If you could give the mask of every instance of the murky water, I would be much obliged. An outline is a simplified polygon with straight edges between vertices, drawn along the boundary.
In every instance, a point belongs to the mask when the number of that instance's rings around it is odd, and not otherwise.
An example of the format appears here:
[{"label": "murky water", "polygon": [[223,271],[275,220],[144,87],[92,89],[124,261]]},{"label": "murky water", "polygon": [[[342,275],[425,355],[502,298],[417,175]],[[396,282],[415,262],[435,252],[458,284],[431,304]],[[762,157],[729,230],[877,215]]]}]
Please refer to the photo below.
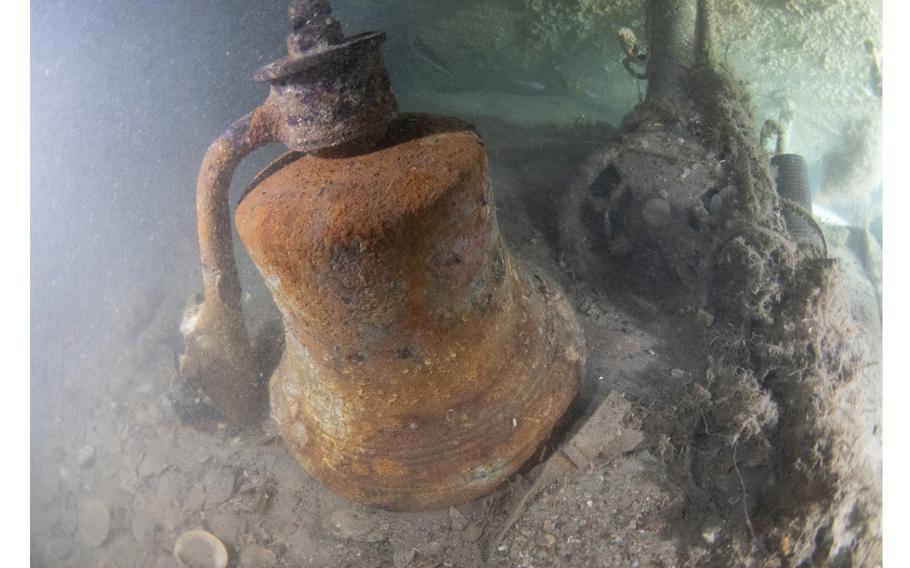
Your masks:
[{"label": "murky water", "polygon": [[[469,506],[454,537],[449,513],[395,516],[354,508],[307,476],[269,427],[252,437],[196,430],[181,423],[170,404],[181,341],[178,330],[184,309],[202,288],[196,226],[196,179],[206,147],[234,121],[262,103],[269,88],[250,79],[256,69],[286,54],[287,2],[204,1],[124,3],[101,0],[90,2],[38,1],[31,5],[31,429],[32,566],[172,566],[175,538],[186,530],[202,527],[223,539],[236,566],[446,565],[473,566],[489,559],[468,528],[487,519],[485,505]],[[555,273],[564,288],[575,278],[560,270],[572,261],[553,221],[563,196],[586,162],[645,96],[649,84],[627,72],[616,30],[628,26],[648,51],[644,1],[436,0],[338,0],[331,4],[347,35],[374,29],[388,33],[382,51],[400,109],[453,115],[476,124],[484,137],[505,241],[522,256]],[[806,157],[816,221],[869,229],[872,249],[881,246],[880,88],[881,8],[879,2],[845,2],[747,0],[717,3],[717,56],[745,80],[755,103],[754,135],[768,118],[785,127],[788,151]],[[612,389],[646,397],[649,390],[634,378],[663,336],[645,323],[654,319],[618,306],[591,308],[593,296],[570,289],[576,310],[599,309],[597,318],[583,311],[588,344],[603,350],[589,356],[582,392],[592,408]],[[258,272],[235,239],[250,335],[280,342],[280,333],[267,334],[281,319]],[[246,157],[233,176],[232,207],[249,180],[284,149],[274,143]],[[624,365],[609,364],[622,337],[640,348]],[[668,368],[684,367],[684,337],[666,354]],[[623,372],[606,373],[591,361]]]}]

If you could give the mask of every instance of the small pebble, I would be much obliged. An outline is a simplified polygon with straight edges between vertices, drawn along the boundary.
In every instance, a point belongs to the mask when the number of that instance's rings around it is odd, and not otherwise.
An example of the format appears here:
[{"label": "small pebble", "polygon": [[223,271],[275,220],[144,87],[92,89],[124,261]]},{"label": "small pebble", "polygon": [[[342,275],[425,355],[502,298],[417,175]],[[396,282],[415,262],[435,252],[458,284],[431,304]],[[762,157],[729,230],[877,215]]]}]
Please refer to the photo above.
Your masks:
[{"label": "small pebble", "polygon": [[243,568],[271,568],[277,565],[277,557],[272,551],[258,544],[250,544],[241,551],[239,558],[239,566]]},{"label": "small pebble", "polygon": [[653,227],[661,227],[665,226],[669,223],[671,216],[671,208],[669,202],[664,199],[658,198],[651,198],[643,205],[641,214],[646,223]]},{"label": "small pebble", "polygon": [[378,525],[374,516],[368,513],[344,509],[340,509],[333,512],[328,518],[329,532],[337,538],[345,539],[362,542],[377,542],[383,539],[378,529]]},{"label": "small pebble", "polygon": [[62,538],[54,538],[45,544],[45,549],[48,555],[58,560],[62,560],[68,558],[72,551],[72,543],[70,539]]},{"label": "small pebble", "polygon": [[702,536],[708,544],[714,544],[718,535],[720,531],[720,527],[708,527],[702,531]]},{"label": "small pebble", "polygon": [[203,509],[205,501],[205,488],[202,481],[198,480],[192,485],[184,503],[184,510],[190,513],[193,513],[202,509]]},{"label": "small pebble", "polygon": [[217,534],[227,542],[236,542],[247,530],[246,516],[235,511],[230,508],[220,508],[207,515],[210,529]]},{"label": "small pebble", "polygon": [[108,538],[110,530],[110,514],[108,508],[104,503],[97,499],[90,498],[82,502],[78,510],[79,532],[83,542],[89,546],[97,547],[102,545]]},{"label": "small pebble", "polygon": [[94,463],[96,455],[95,448],[91,445],[85,445],[77,452],[76,459],[78,466],[83,469],[90,467]]},{"label": "small pebble", "polygon": [[101,478],[106,479],[112,478],[119,475],[123,469],[124,460],[119,455],[109,455],[98,458],[94,461],[94,465],[95,471]]},{"label": "small pebble", "polygon": [[699,309],[696,314],[697,321],[707,328],[713,326],[715,320],[715,316],[709,312],[702,309]]},{"label": "small pebble", "polygon": [[479,539],[483,532],[483,531],[479,525],[475,523],[472,523],[467,526],[461,531],[461,539],[465,542],[470,543],[474,542]]},{"label": "small pebble", "polygon": [[449,512],[449,516],[452,528],[457,531],[461,531],[467,526],[468,522],[464,515],[455,507],[450,507]]},{"label": "small pebble", "polygon": [[145,509],[139,509],[134,513],[131,524],[132,533],[135,539],[140,543],[149,543],[153,541],[158,528],[158,521]]},{"label": "small pebble", "polygon": [[720,194],[716,192],[711,198],[709,204],[709,211],[713,214],[718,214],[721,212],[722,204],[722,199]]},{"label": "small pebble", "polygon": [[415,556],[417,551],[412,546],[411,548],[395,550],[393,554],[393,563],[396,568],[406,568],[411,563]]}]

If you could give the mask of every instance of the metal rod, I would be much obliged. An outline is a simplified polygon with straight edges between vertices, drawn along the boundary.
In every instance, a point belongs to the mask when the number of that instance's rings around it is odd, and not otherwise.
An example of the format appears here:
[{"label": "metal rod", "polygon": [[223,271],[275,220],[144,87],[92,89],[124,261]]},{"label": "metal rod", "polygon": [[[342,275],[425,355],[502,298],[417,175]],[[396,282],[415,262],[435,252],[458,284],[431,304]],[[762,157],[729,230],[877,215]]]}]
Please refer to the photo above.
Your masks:
[{"label": "metal rod", "polygon": [[229,190],[235,167],[247,154],[276,138],[277,111],[267,102],[256,110],[233,123],[224,134],[211,144],[204,158],[197,180],[197,220],[201,257],[203,268],[204,300],[199,312],[183,325],[186,349],[181,359],[181,374],[211,398],[214,406],[223,417],[235,426],[248,426],[253,424],[264,408],[264,391],[261,387],[241,306],[241,289],[233,251],[229,201]]},{"label": "metal rod", "polygon": [[682,79],[695,63],[695,37],[697,13],[696,0],[650,0],[648,4],[647,17],[649,40],[648,86],[647,100],[651,102],[669,102],[683,98]]},{"label": "metal rod", "polygon": [[277,117],[271,104],[267,103],[233,123],[223,134],[210,145],[203,160],[197,180],[197,218],[205,293],[207,299],[212,298],[226,304],[239,304],[241,291],[234,258],[228,198],[231,180],[237,164],[247,155],[258,147],[275,140],[274,128]]}]

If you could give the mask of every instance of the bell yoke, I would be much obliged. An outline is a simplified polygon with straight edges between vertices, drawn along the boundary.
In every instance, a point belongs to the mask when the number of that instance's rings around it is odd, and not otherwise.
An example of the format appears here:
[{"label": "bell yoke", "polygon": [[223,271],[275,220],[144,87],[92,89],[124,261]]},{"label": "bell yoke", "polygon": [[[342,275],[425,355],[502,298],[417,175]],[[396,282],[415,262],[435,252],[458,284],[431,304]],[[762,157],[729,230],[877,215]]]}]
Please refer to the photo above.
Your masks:
[{"label": "bell yoke", "polygon": [[314,477],[352,501],[398,510],[428,509],[466,502],[494,489],[535,452],[569,405],[578,388],[584,360],[583,334],[564,295],[547,277],[516,262],[499,234],[483,144],[471,125],[452,118],[420,114],[396,114],[396,103],[379,49],[385,34],[368,32],[345,38],[326,0],[298,0],[291,3],[287,56],[258,70],[254,78],[270,83],[270,94],[262,106],[236,122],[207,150],[197,182],[197,211],[205,296],[203,304],[185,315],[181,378],[209,397],[223,419],[237,426],[256,425],[266,404],[240,306],[241,291],[232,250],[228,192],[234,168],[247,153],[274,140],[293,150],[260,174],[237,205],[236,222],[240,238],[264,278],[284,319],[286,348],[269,384],[271,412],[293,454]]}]

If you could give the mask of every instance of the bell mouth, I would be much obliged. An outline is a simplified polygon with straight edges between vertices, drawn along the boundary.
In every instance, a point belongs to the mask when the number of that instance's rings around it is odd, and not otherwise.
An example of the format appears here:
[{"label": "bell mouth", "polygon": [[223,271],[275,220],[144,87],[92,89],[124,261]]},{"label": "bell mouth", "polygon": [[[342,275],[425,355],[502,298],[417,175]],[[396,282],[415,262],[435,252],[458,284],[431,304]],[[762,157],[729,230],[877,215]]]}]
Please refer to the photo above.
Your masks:
[{"label": "bell mouth", "polygon": [[262,67],[255,72],[253,78],[257,82],[265,82],[281,80],[300,73],[329,61],[341,60],[374,50],[384,41],[386,36],[384,32],[363,32],[349,37],[340,43],[317,48],[297,56],[286,56]]}]

